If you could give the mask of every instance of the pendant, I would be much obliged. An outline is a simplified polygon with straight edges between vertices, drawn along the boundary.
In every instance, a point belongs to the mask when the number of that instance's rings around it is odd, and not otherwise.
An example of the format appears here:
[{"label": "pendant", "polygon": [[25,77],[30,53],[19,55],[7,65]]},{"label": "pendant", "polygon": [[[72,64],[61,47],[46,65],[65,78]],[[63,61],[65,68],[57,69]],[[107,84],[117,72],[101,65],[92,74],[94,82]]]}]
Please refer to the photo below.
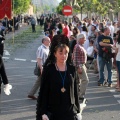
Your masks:
[{"label": "pendant", "polygon": [[67,90],[64,88],[65,87],[61,88],[61,92],[63,92],[63,93]]}]

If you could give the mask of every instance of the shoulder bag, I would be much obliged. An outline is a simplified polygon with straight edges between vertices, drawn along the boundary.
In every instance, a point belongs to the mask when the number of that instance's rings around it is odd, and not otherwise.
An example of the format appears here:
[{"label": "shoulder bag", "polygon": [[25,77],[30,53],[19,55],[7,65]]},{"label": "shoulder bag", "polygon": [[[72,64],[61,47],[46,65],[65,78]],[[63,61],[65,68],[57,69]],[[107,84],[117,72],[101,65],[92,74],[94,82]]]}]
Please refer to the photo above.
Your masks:
[{"label": "shoulder bag", "polygon": [[39,76],[41,75],[40,69],[36,61],[36,65],[34,69],[34,75]]}]

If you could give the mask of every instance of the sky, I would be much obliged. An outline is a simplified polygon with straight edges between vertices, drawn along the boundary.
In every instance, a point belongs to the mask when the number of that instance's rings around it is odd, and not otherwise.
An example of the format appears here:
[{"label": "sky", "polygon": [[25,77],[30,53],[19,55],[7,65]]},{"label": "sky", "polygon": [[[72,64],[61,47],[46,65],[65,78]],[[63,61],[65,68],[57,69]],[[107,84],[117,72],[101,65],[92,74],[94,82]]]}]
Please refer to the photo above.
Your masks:
[{"label": "sky", "polygon": [[58,2],[61,2],[63,0],[58,0]]}]

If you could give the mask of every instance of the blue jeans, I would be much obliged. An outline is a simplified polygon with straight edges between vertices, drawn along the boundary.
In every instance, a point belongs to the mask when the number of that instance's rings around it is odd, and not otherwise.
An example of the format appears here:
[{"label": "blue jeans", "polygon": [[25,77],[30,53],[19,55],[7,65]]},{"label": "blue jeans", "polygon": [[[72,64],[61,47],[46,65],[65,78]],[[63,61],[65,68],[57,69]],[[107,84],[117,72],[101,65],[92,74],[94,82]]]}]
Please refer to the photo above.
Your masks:
[{"label": "blue jeans", "polygon": [[108,72],[108,83],[111,84],[112,82],[111,78],[112,80],[112,60],[111,58],[110,62],[106,62],[103,58],[99,56],[98,61],[99,59],[99,63],[100,71],[99,69],[100,74],[99,81],[97,81],[101,84],[103,84],[104,80],[104,69],[105,65],[106,65]]}]

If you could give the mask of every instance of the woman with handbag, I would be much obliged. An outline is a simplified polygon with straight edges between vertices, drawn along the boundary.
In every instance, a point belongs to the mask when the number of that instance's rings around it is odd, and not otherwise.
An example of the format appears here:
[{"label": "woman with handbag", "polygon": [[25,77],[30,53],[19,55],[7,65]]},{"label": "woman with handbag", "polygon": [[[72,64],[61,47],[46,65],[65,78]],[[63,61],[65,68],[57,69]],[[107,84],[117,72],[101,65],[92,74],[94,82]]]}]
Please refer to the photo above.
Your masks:
[{"label": "woman with handbag", "polygon": [[77,86],[76,81],[75,69],[73,65],[71,64],[71,60],[69,50],[69,40],[66,36],[62,35],[57,35],[55,36],[54,36],[51,44],[50,53],[48,58],[43,68],[43,71],[41,81],[41,86],[40,91],[38,97],[37,103],[36,120],[77,120],[77,113],[81,112],[80,111],[79,103],[78,98]]}]

